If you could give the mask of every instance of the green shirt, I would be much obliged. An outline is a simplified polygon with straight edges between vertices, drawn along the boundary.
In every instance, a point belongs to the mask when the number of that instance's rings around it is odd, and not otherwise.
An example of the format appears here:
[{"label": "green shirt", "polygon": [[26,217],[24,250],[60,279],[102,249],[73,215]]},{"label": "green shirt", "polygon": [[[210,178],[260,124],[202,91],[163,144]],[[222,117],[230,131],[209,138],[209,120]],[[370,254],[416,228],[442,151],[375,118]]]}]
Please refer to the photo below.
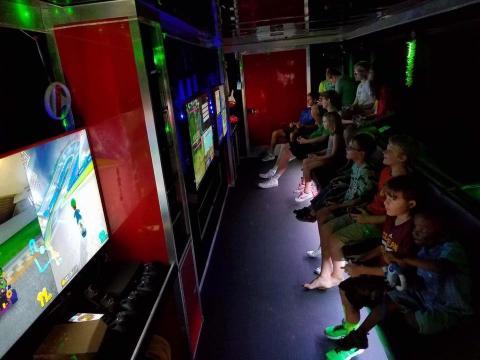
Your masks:
[{"label": "green shirt", "polygon": [[354,199],[366,199],[373,194],[375,190],[376,182],[376,174],[366,162],[359,167],[355,162],[351,169],[351,174],[349,187],[345,195],[344,200],[345,202],[350,201]]},{"label": "green shirt", "polygon": [[316,130],[315,130],[310,134],[308,138],[311,139],[323,136],[329,136],[330,134],[330,133],[327,129],[322,126],[324,125],[319,125],[321,126],[318,126]]},{"label": "green shirt", "polygon": [[348,106],[352,105],[355,99],[356,93],[356,88],[357,88],[356,84],[352,79],[346,78],[342,76],[337,81],[335,85],[335,91],[339,94],[341,101],[342,106]]}]

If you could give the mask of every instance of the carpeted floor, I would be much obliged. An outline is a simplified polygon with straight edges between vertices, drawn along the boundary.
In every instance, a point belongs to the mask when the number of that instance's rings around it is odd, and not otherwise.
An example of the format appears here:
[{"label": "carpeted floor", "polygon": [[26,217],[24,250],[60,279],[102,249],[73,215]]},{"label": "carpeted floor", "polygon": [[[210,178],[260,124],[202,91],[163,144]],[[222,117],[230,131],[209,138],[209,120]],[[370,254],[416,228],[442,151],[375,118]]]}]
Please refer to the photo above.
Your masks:
[{"label": "carpeted floor", "polygon": [[[304,291],[301,284],[314,278],[313,269],[318,266],[319,260],[305,258],[305,251],[316,247],[318,242],[318,232],[315,224],[298,222],[291,211],[303,205],[295,203],[293,192],[300,178],[300,161],[292,162],[290,168],[280,180],[280,187],[264,190],[257,188],[258,172],[267,169],[269,165],[250,159],[242,162],[237,187],[230,189],[207,275],[202,290],[203,309],[205,320],[196,356],[197,360],[243,360],[324,359],[324,353],[334,344],[323,336],[324,327],[342,320],[341,305],[337,288],[326,291]],[[370,347],[359,359],[383,360],[387,358],[375,331],[369,335]]]}]

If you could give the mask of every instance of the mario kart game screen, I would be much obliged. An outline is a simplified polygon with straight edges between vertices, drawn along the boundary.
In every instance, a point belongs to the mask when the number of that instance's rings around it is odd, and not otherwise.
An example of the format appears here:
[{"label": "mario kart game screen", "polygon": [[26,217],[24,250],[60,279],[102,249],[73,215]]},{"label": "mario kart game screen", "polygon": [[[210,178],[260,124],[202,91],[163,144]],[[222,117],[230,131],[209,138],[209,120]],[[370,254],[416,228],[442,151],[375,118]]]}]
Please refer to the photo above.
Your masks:
[{"label": "mario kart game screen", "polygon": [[0,333],[2,337],[0,344],[0,357],[2,357],[69,282],[108,240],[107,228],[91,154],[89,148],[85,129],[0,159],[0,253]]}]

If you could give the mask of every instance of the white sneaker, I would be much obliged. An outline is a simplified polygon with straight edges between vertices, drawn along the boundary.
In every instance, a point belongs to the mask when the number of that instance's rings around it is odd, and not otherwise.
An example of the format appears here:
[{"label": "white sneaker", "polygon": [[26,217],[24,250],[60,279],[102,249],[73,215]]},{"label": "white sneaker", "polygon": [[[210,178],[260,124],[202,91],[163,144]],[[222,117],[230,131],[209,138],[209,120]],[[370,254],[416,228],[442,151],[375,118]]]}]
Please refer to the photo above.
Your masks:
[{"label": "white sneaker", "polygon": [[314,271],[315,274],[320,275],[321,275],[321,269],[322,271],[321,267],[317,267]]},{"label": "white sneaker", "polygon": [[313,193],[308,193],[302,192],[302,193],[298,195],[295,199],[296,202],[303,202],[309,200],[311,200],[313,197]]},{"label": "white sneaker", "polygon": [[316,249],[314,250],[310,250],[306,252],[307,256],[312,258],[316,258],[320,256],[321,254],[321,249]]},{"label": "white sneaker", "polygon": [[275,155],[271,154],[272,153],[268,153],[260,160],[264,162],[270,161],[275,159]]},{"label": "white sneaker", "polygon": [[259,177],[265,179],[269,179],[273,177],[276,173],[276,169],[272,168],[265,173],[259,173]]},{"label": "white sneaker", "polygon": [[258,186],[261,188],[265,189],[270,188],[277,187],[279,186],[278,181],[279,180],[275,178],[271,178],[266,181],[258,183]]}]

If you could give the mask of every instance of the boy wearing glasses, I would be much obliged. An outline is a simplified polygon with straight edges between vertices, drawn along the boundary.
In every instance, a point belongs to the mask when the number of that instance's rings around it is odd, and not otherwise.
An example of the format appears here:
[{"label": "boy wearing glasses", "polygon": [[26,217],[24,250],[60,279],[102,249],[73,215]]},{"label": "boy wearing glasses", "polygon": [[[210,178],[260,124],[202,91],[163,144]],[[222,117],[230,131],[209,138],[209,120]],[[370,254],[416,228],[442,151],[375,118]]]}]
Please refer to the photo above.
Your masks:
[{"label": "boy wearing glasses", "polygon": [[[358,204],[372,196],[375,190],[376,180],[376,175],[374,171],[367,162],[368,158],[374,150],[376,146],[372,137],[367,134],[358,134],[351,140],[347,150],[346,159],[353,161],[350,178],[349,186],[341,202],[337,203],[331,203],[327,206],[317,212],[317,219],[320,232],[323,223],[327,220],[344,214],[348,207]],[[327,249],[322,248],[322,261],[326,264],[331,264],[331,260]],[[316,278],[313,282],[304,284],[305,289],[312,289],[319,288]],[[321,287],[325,287],[328,285],[323,283]],[[321,236],[321,246],[323,241]]]},{"label": "boy wearing glasses", "polygon": [[[357,244],[370,239],[381,238],[381,228],[386,218],[386,210],[384,204],[385,199],[383,189],[385,184],[393,177],[404,175],[408,174],[408,164],[415,159],[417,152],[417,142],[409,136],[397,135],[391,137],[384,153],[383,168],[380,174],[377,191],[373,200],[365,208],[357,207],[349,213],[335,218],[319,226],[320,232],[320,238],[332,258],[329,263],[323,260],[322,266],[315,269],[315,273],[321,275],[312,283],[312,288],[323,288],[337,285],[344,277],[344,261],[342,246]],[[307,251],[307,256],[316,257],[321,254],[321,246],[319,249]]]}]

